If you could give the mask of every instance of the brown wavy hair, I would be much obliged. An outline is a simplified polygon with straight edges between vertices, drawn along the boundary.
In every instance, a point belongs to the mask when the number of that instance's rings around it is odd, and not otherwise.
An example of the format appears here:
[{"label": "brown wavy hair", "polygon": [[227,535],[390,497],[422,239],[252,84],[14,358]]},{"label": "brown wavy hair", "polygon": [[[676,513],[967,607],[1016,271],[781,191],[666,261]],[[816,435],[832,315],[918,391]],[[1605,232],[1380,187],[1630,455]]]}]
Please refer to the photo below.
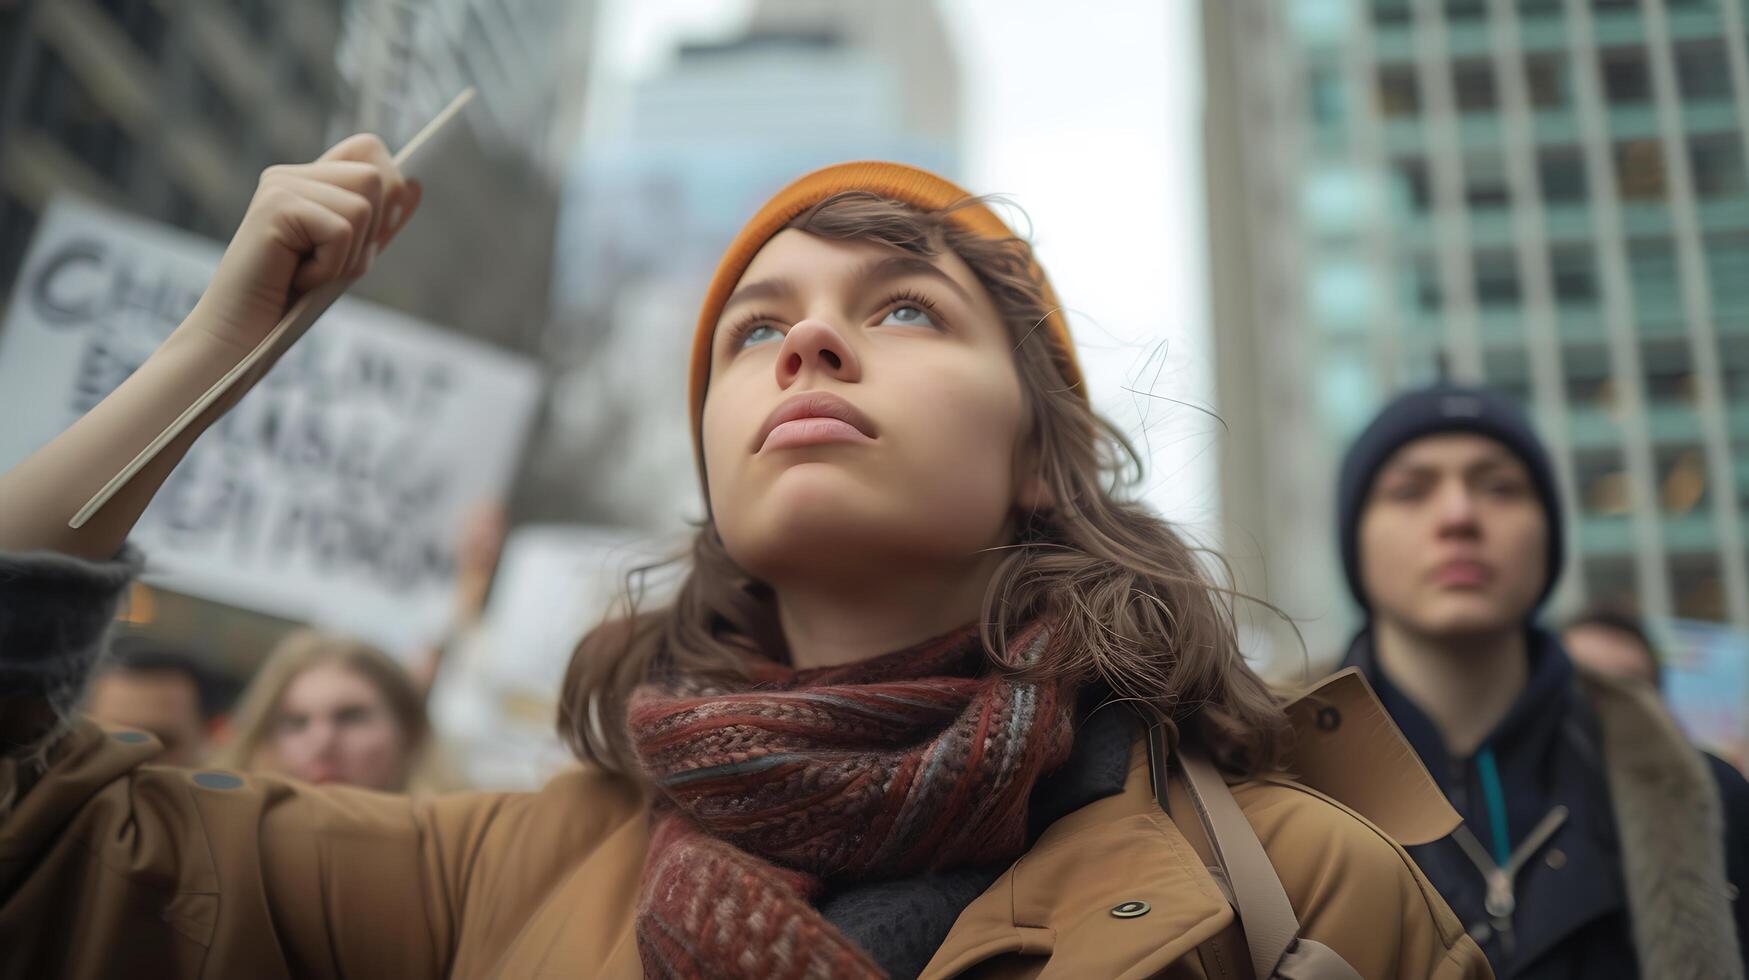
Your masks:
[{"label": "brown wavy hair", "polygon": [[[1026,400],[1031,446],[1053,505],[1015,517],[1016,533],[983,601],[983,640],[994,667],[1026,678],[1066,677],[1078,684],[1099,682],[1152,720],[1171,723],[1230,770],[1248,772],[1281,768],[1290,729],[1280,700],[1239,654],[1233,608],[1236,592],[1213,581],[1171,524],[1121,496],[1139,483],[1144,468],[1132,444],[1076,392],[1040,327],[1050,310],[1037,283],[1033,253],[1025,240],[978,238],[950,218],[956,206],[932,212],[866,192],[844,192],[814,206],[787,225],[826,239],[871,241],[929,257],[948,249],[970,267],[991,297],[1014,342],[1014,359]],[[675,600],[662,608],[641,611],[652,566],[633,571],[615,614],[583,638],[568,667],[559,704],[558,732],[580,758],[634,778],[642,778],[624,726],[626,703],[634,687],[667,674],[735,676],[742,651],[788,656],[771,589],[732,561],[712,520],[699,526]],[[1041,615],[1054,624],[1052,651],[1026,671],[1004,660],[1008,633]]]}]

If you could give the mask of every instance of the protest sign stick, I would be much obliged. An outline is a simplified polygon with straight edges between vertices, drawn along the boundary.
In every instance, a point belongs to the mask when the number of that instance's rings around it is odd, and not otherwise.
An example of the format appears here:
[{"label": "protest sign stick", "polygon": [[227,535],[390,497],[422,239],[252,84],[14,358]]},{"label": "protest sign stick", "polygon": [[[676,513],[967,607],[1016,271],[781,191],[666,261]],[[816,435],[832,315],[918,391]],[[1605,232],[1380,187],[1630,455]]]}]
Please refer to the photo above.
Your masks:
[{"label": "protest sign stick", "polygon": [[[302,336],[317,319],[342,295],[353,280],[343,278],[332,281],[301,296],[261,342],[149,443],[131,462],[105,484],[70,520],[69,527],[79,529],[94,515],[165,447],[220,398],[242,377],[271,354],[282,352]],[[471,86],[460,93],[413,137],[394,157],[395,162],[405,173],[423,146],[447,125],[474,96]]]}]

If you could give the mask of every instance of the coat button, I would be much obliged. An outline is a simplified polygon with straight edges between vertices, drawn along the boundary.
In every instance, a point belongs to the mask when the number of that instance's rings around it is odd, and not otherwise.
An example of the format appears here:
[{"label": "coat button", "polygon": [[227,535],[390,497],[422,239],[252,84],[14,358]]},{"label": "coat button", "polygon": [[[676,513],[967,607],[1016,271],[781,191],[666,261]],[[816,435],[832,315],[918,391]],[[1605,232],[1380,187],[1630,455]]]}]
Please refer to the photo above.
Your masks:
[{"label": "coat button", "polygon": [[1111,916],[1121,918],[1136,918],[1146,914],[1152,909],[1148,903],[1136,900],[1125,902],[1113,907],[1110,911]]},{"label": "coat button", "polygon": [[1550,851],[1545,858],[1545,864],[1551,869],[1558,870],[1564,867],[1567,862],[1567,857],[1563,851],[1557,848]]},{"label": "coat button", "polygon": [[1487,922],[1477,922],[1469,928],[1468,932],[1471,939],[1479,946],[1486,945],[1492,937],[1492,930]]},{"label": "coat button", "polygon": [[1319,730],[1327,732],[1334,732],[1340,727],[1342,720],[1340,711],[1335,706],[1326,706],[1319,709],[1315,717],[1315,724]]}]

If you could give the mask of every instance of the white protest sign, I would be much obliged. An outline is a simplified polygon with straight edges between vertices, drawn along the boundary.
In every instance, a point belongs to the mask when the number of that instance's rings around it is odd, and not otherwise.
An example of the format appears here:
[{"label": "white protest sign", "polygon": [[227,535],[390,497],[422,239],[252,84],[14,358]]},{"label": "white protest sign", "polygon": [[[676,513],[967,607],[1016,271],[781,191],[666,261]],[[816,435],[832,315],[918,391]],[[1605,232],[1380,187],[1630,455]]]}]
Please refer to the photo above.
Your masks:
[{"label": "white protest sign", "polygon": [[[148,554],[148,582],[206,598],[340,629],[400,651],[442,630],[449,613],[455,539],[471,505],[506,494],[530,422],[540,380],[532,363],[361,300],[342,299],[222,421],[203,435],[148,508],[130,538]],[[0,469],[9,468],[62,431],[128,376],[189,313],[223,251],[217,243],[64,196],[45,213],[18,278],[0,338]]]}]

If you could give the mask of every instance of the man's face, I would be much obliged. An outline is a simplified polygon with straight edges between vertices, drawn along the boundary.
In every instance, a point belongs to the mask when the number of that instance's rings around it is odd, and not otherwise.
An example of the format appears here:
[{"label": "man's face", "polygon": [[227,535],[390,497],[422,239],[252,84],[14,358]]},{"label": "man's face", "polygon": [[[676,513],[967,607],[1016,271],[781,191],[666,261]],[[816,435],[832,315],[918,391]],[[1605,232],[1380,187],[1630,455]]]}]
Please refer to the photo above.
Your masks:
[{"label": "man's face", "polygon": [[167,765],[192,766],[200,763],[206,751],[206,729],[200,710],[198,691],[192,679],[178,671],[111,669],[99,675],[93,683],[86,712],[98,721],[146,731],[158,737],[165,747],[157,761]]},{"label": "man's face", "polygon": [[1656,656],[1630,633],[1599,624],[1587,624],[1568,628],[1563,635],[1563,642],[1571,658],[1578,663],[1605,675],[1630,678],[1656,686],[1658,678]]},{"label": "man's face", "polygon": [[1440,434],[1417,439],[1398,450],[1379,471],[1361,515],[1358,536],[1362,583],[1375,617],[1422,635],[1442,639],[1501,632],[1520,624],[1536,603],[1547,579],[1548,523],[1525,465],[1499,443],[1477,434]]}]

